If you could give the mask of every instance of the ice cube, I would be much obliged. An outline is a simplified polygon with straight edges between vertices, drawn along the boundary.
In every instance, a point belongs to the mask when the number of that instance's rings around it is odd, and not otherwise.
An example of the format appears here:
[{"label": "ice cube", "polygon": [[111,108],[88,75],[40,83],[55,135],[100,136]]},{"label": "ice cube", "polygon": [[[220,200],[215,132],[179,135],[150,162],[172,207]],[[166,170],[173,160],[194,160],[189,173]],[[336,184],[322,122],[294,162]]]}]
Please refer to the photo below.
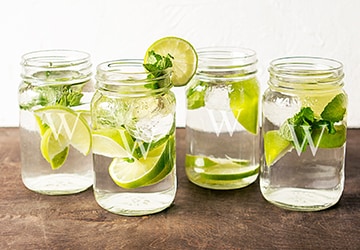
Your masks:
[{"label": "ice cube", "polygon": [[300,104],[296,98],[292,98],[284,99],[278,98],[280,99],[275,99],[271,102],[266,102],[265,104],[266,108],[263,109],[263,113],[266,118],[273,124],[276,126],[280,127],[287,119],[293,117],[300,109]]},{"label": "ice cube", "polygon": [[172,127],[174,123],[174,109],[175,107],[173,99],[166,96],[151,96],[140,98],[134,99],[129,106],[129,110],[126,116],[125,123],[125,127],[133,137],[139,140],[146,142],[156,141],[168,134]]},{"label": "ice cube", "polygon": [[205,95],[205,107],[209,109],[222,110],[228,110],[230,109],[229,104],[229,98],[228,93],[229,89],[229,85],[220,83],[218,84],[214,84],[210,85]]}]

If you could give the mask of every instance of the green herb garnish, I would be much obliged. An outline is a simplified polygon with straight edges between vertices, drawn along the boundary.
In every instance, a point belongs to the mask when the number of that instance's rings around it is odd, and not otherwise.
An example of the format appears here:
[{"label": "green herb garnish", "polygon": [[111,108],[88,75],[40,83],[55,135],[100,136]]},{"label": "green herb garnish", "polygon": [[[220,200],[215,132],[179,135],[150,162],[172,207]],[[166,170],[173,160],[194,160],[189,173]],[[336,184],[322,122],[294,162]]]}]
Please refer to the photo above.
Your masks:
[{"label": "green herb garnish", "polygon": [[[334,123],[342,121],[345,115],[346,111],[346,98],[344,94],[338,94],[327,105],[324,109],[319,118],[314,116],[314,111],[309,107],[302,107],[300,111],[291,118],[287,119],[287,121],[282,125],[280,129],[280,133],[284,139],[291,141],[295,141],[289,127],[290,126],[292,127],[299,142],[303,142],[308,139],[306,139],[306,133],[309,132],[315,137],[321,132],[324,127],[326,127],[325,135],[334,135],[339,131],[339,126],[336,126]],[[305,151],[308,144],[307,142],[302,144],[302,151]],[[338,138],[328,136],[325,138]],[[343,128],[340,132],[344,133]]]},{"label": "green herb garnish", "polygon": [[[165,56],[159,55],[152,50],[150,51],[149,52],[148,59],[146,64],[143,64],[144,68],[149,72],[147,78],[148,79],[155,79],[160,78],[164,75],[168,74],[168,69],[170,69],[173,65],[172,60],[174,59],[169,53]],[[163,79],[161,80],[154,80],[151,84],[147,84],[146,87],[153,89],[161,88],[162,87],[167,84],[166,83],[167,79]]]}]

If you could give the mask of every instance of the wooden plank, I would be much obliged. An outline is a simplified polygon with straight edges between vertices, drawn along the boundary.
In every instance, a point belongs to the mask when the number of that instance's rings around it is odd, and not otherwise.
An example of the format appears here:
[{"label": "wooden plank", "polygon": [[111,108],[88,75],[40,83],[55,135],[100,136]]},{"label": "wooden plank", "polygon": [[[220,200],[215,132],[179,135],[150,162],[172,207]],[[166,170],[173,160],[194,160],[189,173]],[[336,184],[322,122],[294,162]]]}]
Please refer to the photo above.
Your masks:
[{"label": "wooden plank", "polygon": [[58,196],[40,195],[26,189],[22,183],[20,169],[19,134],[18,128],[0,128],[0,179],[1,183],[0,202],[0,249],[358,249],[360,245],[360,152],[358,148],[360,141],[360,130],[353,129],[348,131],[346,167],[346,181],[344,194],[337,206],[321,212],[292,212],[275,207],[264,200],[261,195],[258,182],[242,189],[229,191],[219,191],[204,189],[196,186],[187,180],[184,169],[185,141],[185,129],[177,129],[177,160],[178,190],[174,205],[161,213],[139,217],[124,217],[107,212],[98,206],[94,199],[91,189],[76,195]]}]

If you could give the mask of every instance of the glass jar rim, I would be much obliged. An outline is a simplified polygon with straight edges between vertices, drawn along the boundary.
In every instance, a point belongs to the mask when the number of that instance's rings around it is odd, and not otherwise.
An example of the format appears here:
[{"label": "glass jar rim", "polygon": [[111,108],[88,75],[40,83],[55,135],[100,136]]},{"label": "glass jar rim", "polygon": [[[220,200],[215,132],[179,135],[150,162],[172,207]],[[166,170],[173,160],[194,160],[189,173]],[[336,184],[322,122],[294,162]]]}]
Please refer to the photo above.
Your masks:
[{"label": "glass jar rim", "polygon": [[217,81],[221,82],[228,81],[235,81],[247,78],[254,77],[257,71],[256,62],[257,64],[257,58],[256,53],[254,50],[242,47],[226,46],[215,46],[211,47],[205,47],[197,49],[198,57],[198,67],[197,74],[200,79],[206,81]]},{"label": "glass jar rim", "polygon": [[314,76],[328,74],[334,72],[342,71],[343,67],[342,63],[336,60],[328,58],[307,56],[294,56],[292,57],[284,57],[275,59],[270,62],[269,72],[272,74],[290,75],[297,76],[307,76],[311,75]]},{"label": "glass jar rim", "polygon": [[[100,63],[97,67],[95,78],[97,82],[95,86],[99,89],[103,89],[114,92],[120,92],[124,87],[129,94],[144,94],[147,92],[161,92],[165,89],[169,89],[173,86],[171,80],[171,75],[172,71],[169,69],[165,71],[165,73],[158,77],[148,78],[149,72],[144,68],[143,64],[143,60],[139,59],[120,59],[116,60],[112,60]],[[158,81],[163,81],[165,84],[155,89],[151,88],[152,87],[147,88],[148,84],[151,84]],[[160,71],[163,73],[164,71]]]},{"label": "glass jar rim", "polygon": [[22,69],[21,76],[24,81],[32,85],[40,86],[45,85],[69,85],[85,83],[91,79],[92,71],[92,64],[90,60],[90,54],[84,51],[64,49],[51,49],[49,50],[42,50],[34,51],[24,54],[21,58],[21,63]]},{"label": "glass jar rim", "polygon": [[62,49],[50,49],[48,50],[41,50],[29,52],[22,56],[21,65],[25,67],[32,67],[53,68],[66,67],[79,65],[90,61],[90,54],[86,52],[78,50]]},{"label": "glass jar rim", "polygon": [[342,86],[343,84],[342,80],[344,77],[343,68],[343,64],[336,60],[322,57],[304,56],[291,56],[289,57],[283,57],[272,60],[268,69],[270,76],[269,84],[273,86],[292,88],[296,88],[296,84],[299,84],[299,88],[313,89],[320,88],[326,88],[334,86]]},{"label": "glass jar rim", "polygon": [[162,76],[156,78],[148,79],[147,77],[149,73],[143,66],[143,60],[139,59],[120,59],[116,60],[108,61],[101,63],[97,66],[97,70],[96,79],[103,81],[113,82],[114,84],[119,83],[119,84],[123,83],[125,84],[131,82],[135,83],[135,84],[150,80],[158,80],[163,79],[168,76],[171,72],[169,69],[166,74]]},{"label": "glass jar rim", "polygon": [[228,65],[229,61],[234,65],[238,65],[245,66],[251,64],[257,63],[256,52],[253,50],[248,48],[231,46],[211,46],[209,47],[202,47],[197,50],[199,64],[205,62],[209,63],[213,65],[217,64],[217,66],[222,66],[223,64]]}]

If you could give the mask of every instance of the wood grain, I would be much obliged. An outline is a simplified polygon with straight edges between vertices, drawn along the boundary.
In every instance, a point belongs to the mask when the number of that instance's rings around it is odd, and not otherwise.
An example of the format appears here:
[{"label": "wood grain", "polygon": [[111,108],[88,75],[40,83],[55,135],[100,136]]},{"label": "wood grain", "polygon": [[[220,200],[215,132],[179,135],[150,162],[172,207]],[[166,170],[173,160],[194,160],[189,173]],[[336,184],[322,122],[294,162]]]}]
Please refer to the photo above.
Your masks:
[{"label": "wood grain", "polygon": [[139,217],[124,217],[107,212],[98,206],[94,199],[91,188],[77,195],[57,196],[48,196],[35,193],[26,189],[22,183],[20,170],[19,133],[18,128],[0,128],[0,179],[1,183],[0,202],[0,249],[360,249],[360,151],[358,147],[360,143],[360,130],[348,130],[345,191],[339,203],[332,208],[319,212],[292,212],[275,207],[262,198],[257,182],[243,189],[228,191],[219,191],[204,189],[196,186],[187,180],[184,170],[185,129],[177,129],[177,160],[178,190],[174,204],[169,209],[157,214]]}]

